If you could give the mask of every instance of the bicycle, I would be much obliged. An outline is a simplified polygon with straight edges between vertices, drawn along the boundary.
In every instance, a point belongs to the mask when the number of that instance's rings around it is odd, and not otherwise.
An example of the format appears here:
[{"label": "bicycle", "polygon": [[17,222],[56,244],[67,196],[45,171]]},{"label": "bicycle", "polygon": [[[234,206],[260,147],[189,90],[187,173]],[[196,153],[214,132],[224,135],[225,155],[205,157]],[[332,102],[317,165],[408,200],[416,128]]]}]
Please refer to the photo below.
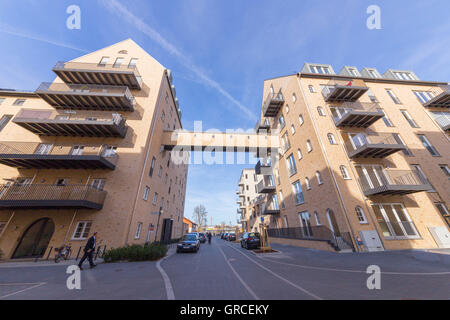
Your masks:
[{"label": "bicycle", "polygon": [[70,256],[71,252],[71,246],[67,245],[62,245],[62,246],[58,248],[54,248],[57,253],[55,255],[55,263],[59,263],[60,260],[61,262],[61,259],[67,260]]}]

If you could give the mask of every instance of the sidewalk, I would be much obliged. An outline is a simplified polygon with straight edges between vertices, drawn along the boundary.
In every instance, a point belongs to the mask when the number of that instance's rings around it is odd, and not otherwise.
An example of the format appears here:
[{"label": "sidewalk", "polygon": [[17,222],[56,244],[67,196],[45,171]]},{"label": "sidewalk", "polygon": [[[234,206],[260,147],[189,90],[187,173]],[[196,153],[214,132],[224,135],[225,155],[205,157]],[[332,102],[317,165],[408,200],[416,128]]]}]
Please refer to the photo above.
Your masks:
[{"label": "sidewalk", "polygon": [[[69,259],[71,260],[65,260],[61,261],[58,263],[56,263],[52,260],[43,260],[35,262],[33,261],[10,261],[12,260],[4,261],[0,261],[0,268],[7,268],[30,267],[49,267],[62,266],[75,265],[79,262],[74,259]],[[96,264],[100,264],[103,263],[103,259],[99,258],[98,257],[95,261]]]}]

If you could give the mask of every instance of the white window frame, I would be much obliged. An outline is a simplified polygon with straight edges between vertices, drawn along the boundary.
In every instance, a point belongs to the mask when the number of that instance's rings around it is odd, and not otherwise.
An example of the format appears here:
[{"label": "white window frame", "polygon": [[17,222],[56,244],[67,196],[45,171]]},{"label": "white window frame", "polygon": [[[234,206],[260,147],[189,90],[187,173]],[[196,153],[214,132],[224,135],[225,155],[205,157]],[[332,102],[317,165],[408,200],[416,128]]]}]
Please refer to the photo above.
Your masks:
[{"label": "white window frame", "polygon": [[299,121],[301,127],[304,123],[304,119],[301,113],[299,116]]},{"label": "white window frame", "polygon": [[364,211],[362,207],[360,206],[356,206],[355,209],[356,215],[360,224],[368,224],[368,222]]},{"label": "white window frame", "polygon": [[146,185],[144,189],[143,200],[147,201],[148,199],[149,194],[150,190],[151,189],[147,186]]},{"label": "white window frame", "polygon": [[[85,240],[89,237],[89,233],[92,227],[92,221],[78,221],[75,227],[74,231],[72,235],[71,240]],[[81,225],[79,224],[83,224],[82,228],[80,232],[80,237],[75,237],[76,234],[79,226]],[[82,235],[86,234],[86,229],[89,224],[88,232],[87,230],[87,234],[85,237]]]},{"label": "white window frame", "polygon": [[140,239],[141,232],[142,228],[142,222],[138,222],[136,230],[135,237],[134,239],[136,240]]},{"label": "white window frame", "polygon": [[321,173],[319,171],[315,171],[317,172],[315,173],[318,184],[318,185],[322,185],[324,183],[322,179]]}]

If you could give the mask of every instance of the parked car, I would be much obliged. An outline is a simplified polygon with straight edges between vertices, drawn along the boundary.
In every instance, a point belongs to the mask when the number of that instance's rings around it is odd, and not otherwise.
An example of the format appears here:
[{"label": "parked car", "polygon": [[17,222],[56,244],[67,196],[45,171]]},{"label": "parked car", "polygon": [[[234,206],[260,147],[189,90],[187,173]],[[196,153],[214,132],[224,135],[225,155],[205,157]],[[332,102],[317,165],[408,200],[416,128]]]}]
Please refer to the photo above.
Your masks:
[{"label": "parked car", "polygon": [[256,232],[245,232],[242,237],[241,240],[241,246],[242,248],[251,249],[256,249],[260,247],[260,234]]},{"label": "parked car", "polygon": [[226,240],[227,234],[229,233],[224,232],[226,233],[222,233],[221,238],[221,239]]},{"label": "parked car", "polygon": [[206,241],[206,235],[203,233],[199,233],[199,239],[200,243],[205,243]]},{"label": "parked car", "polygon": [[234,233],[228,233],[227,238],[228,241],[236,241],[236,234]]},{"label": "parked car", "polygon": [[179,243],[177,244],[177,248],[176,252],[178,253],[186,251],[196,252],[199,250],[200,246],[200,242],[196,234],[195,233],[191,233],[183,236]]}]

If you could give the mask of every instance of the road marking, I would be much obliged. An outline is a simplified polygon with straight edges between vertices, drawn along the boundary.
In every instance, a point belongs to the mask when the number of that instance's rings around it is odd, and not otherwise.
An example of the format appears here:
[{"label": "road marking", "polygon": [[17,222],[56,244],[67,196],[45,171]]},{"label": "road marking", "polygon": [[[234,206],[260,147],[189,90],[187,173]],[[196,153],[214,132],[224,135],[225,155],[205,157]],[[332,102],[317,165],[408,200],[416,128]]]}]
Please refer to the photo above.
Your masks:
[{"label": "road marking", "polygon": [[156,266],[159,271],[160,272],[164,282],[167,296],[167,300],[175,300],[175,297],[172,285],[170,279],[167,274],[163,269],[161,266],[161,262],[166,259],[173,255],[175,251],[173,251],[173,252],[157,262]]},{"label": "road marking", "polygon": [[240,276],[234,268],[230,263],[228,259],[223,251],[220,247],[220,245],[218,245],[218,247],[224,258],[226,262],[234,274],[238,279],[241,283],[247,290],[250,294],[256,300],[260,300],[260,299],[255,293]]},{"label": "road marking", "polygon": [[8,285],[13,285],[17,286],[20,285],[33,285],[33,286],[17,291],[6,295],[0,296],[0,300],[1,299],[18,294],[19,293],[33,289],[43,285],[47,283],[45,282],[41,282],[43,283],[18,283],[4,284],[0,284],[1,285],[7,286]]},{"label": "road marking", "polygon": [[294,287],[317,300],[323,300],[320,297],[312,293],[298,285],[292,282],[281,276],[276,273],[250,258],[250,257],[232,246],[227,244],[227,246],[228,246],[241,254],[254,263],[274,276]]},{"label": "road marking", "polygon": [[[322,267],[311,266],[301,265],[284,262],[276,261],[271,259],[267,257],[261,257],[257,256],[258,258],[269,262],[301,268],[308,269],[312,269],[326,271],[340,272],[355,273],[362,273],[366,274],[367,272],[362,270],[358,270],[342,269]],[[425,276],[446,275],[450,275],[450,272],[445,272],[425,273],[421,273],[393,272],[385,272],[381,271],[381,274],[392,275],[396,275],[419,276]]]}]

